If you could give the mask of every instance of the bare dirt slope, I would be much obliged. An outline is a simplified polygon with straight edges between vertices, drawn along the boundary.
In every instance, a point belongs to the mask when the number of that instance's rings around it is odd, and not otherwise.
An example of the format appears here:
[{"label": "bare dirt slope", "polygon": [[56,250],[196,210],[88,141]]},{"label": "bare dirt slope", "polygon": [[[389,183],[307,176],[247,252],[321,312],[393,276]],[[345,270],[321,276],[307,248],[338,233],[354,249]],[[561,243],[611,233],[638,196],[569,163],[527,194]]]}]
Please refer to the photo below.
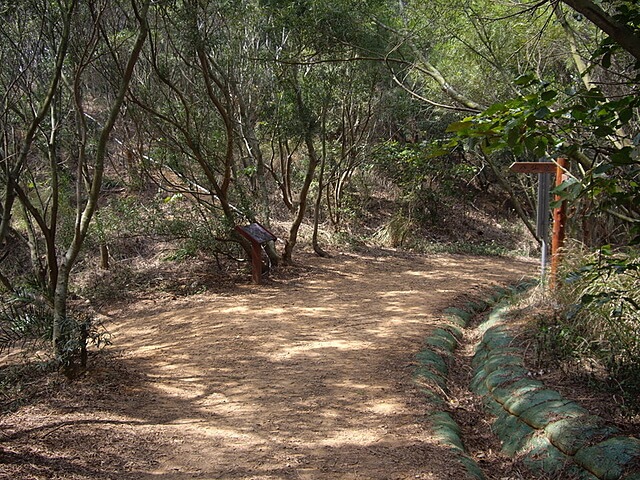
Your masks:
[{"label": "bare dirt slope", "polygon": [[423,348],[423,341],[440,318],[442,310],[469,296],[479,296],[491,286],[511,284],[536,271],[534,263],[509,259],[450,256],[425,257],[378,252],[378,256],[341,255],[329,260],[308,256],[301,260],[310,267],[297,269],[296,274],[273,278],[261,287],[243,285],[223,295],[202,295],[185,298],[152,298],[105,312],[114,341],[106,356],[97,356],[93,369],[80,380],[0,418],[0,479],[163,479],[465,479],[464,471],[432,437],[425,419],[430,410],[412,381],[415,354]]}]

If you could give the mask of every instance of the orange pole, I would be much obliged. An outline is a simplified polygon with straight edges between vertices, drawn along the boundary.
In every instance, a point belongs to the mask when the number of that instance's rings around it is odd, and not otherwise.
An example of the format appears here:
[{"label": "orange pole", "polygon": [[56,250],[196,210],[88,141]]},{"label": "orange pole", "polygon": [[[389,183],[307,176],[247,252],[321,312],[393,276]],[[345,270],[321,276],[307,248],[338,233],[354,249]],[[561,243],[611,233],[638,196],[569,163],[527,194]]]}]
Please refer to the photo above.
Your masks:
[{"label": "orange pole", "polygon": [[[557,277],[558,267],[561,260],[561,248],[563,247],[565,236],[566,214],[566,201],[561,201],[560,205],[553,210],[553,227],[551,251],[551,264],[550,281],[549,285],[552,290],[557,287]],[[557,158],[557,165],[555,183],[556,187],[560,185],[564,179],[564,172],[568,169],[569,163],[567,159],[563,158]],[[560,197],[556,195],[555,200],[560,201]]]}]

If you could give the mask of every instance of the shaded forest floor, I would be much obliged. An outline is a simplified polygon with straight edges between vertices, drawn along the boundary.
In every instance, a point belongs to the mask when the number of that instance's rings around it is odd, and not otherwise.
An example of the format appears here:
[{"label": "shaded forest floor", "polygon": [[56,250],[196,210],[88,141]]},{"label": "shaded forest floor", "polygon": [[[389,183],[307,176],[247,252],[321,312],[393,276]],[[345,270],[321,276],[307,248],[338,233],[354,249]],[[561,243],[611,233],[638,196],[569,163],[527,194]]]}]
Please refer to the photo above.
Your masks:
[{"label": "shaded forest floor", "polygon": [[[72,383],[61,376],[44,376],[27,387],[30,393],[18,403],[5,403],[0,421],[0,479],[311,479],[464,479],[466,474],[447,449],[434,438],[428,420],[431,408],[414,382],[415,356],[424,346],[424,340],[442,320],[443,309],[485,296],[493,286],[513,284],[536,273],[535,261],[453,255],[426,256],[379,250],[324,259],[301,254],[301,266],[279,271],[261,287],[245,284],[219,286],[216,293],[183,296],[148,292],[135,300],[104,306],[101,312],[114,344],[90,357],[90,369]],[[537,478],[497,453],[500,447],[483,412],[474,410],[478,402],[455,388],[457,411],[464,407],[462,419],[465,444],[490,480]],[[606,396],[590,396],[589,388],[576,389],[576,384],[566,387],[598,414],[611,409]],[[566,372],[541,371],[545,381],[567,382]]]},{"label": "shaded forest floor", "polygon": [[1,418],[0,478],[46,479],[101,479],[272,478],[463,479],[464,472],[432,437],[426,419],[430,409],[412,381],[414,358],[446,307],[471,296],[480,296],[492,286],[516,283],[536,269],[533,262],[502,258],[451,256],[418,256],[383,251],[366,255],[341,255],[327,260],[305,255],[302,266],[277,274],[262,286],[241,285],[221,293],[183,297],[153,296],[103,311],[114,345],[90,358],[93,367],[79,380],[41,387],[41,394]]}]

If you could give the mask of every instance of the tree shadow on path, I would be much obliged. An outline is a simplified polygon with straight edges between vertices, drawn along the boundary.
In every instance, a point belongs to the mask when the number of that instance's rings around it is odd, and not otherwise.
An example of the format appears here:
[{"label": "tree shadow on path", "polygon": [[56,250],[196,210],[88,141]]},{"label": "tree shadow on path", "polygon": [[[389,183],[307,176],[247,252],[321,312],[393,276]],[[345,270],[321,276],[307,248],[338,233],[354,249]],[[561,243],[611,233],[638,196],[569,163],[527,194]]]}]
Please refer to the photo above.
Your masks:
[{"label": "tree shadow on path", "polygon": [[[412,379],[414,357],[446,308],[462,296],[478,296],[492,286],[516,283],[536,268],[532,263],[511,259],[446,256],[377,255],[369,256],[343,255],[330,260],[308,258],[315,271],[297,279],[271,281],[261,287],[245,286],[230,296],[200,296],[171,302],[149,299],[122,311],[108,312],[113,321],[114,345],[104,370],[91,372],[84,380],[86,399],[69,396],[3,417],[1,425],[10,431],[0,455],[0,479],[5,465],[12,474],[26,472],[14,461],[17,455],[41,454],[39,465],[46,470],[46,457],[60,459],[44,478],[184,479],[189,478],[345,478],[380,479],[403,478],[464,479],[464,470],[452,458],[452,453],[434,440],[428,427],[429,408]],[[102,456],[112,464],[94,463]]]}]

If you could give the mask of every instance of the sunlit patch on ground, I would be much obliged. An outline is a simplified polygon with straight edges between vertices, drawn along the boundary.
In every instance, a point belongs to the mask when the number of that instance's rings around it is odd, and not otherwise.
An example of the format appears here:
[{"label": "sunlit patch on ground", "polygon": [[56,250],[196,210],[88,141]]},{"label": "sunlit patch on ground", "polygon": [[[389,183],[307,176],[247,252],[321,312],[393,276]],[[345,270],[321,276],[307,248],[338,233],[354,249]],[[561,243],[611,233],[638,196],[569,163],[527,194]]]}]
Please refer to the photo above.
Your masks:
[{"label": "sunlit patch on ground", "polygon": [[[330,260],[307,257],[317,273],[299,279],[271,281],[260,287],[243,286],[231,295],[201,295],[177,300],[149,299],[121,310],[104,312],[113,335],[113,374],[107,364],[104,376],[88,376],[83,398],[71,395],[58,402],[42,404],[1,418],[1,427],[15,433],[12,447],[21,460],[11,463],[12,479],[26,473],[37,453],[43,464],[36,470],[71,480],[95,478],[182,480],[186,478],[317,479],[464,478],[463,470],[432,437],[425,419],[429,408],[412,379],[414,356],[439,320],[442,311],[458,298],[495,284],[515,283],[536,266],[530,263],[499,259],[409,256],[361,257],[344,255]],[[104,456],[114,459],[109,467],[94,466],[92,457],[105,446]],[[108,422],[122,418],[127,424],[103,424],[99,430],[84,422],[88,419]],[[75,424],[56,429],[55,422],[62,411]],[[86,449],[74,439],[90,432],[92,449]]]}]

